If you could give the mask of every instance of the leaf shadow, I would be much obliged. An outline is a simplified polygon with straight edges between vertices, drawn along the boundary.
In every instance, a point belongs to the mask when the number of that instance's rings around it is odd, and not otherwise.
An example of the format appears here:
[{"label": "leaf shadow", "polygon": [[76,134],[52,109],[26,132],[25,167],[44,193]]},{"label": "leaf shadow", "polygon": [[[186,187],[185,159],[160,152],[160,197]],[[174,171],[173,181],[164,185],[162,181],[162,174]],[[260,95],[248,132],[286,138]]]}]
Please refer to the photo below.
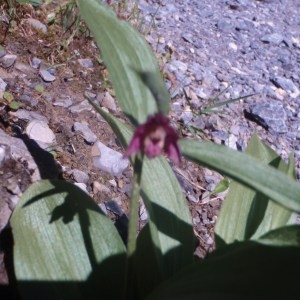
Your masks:
[{"label": "leaf shadow", "polygon": [[96,267],[97,261],[91,237],[90,230],[91,223],[87,211],[90,210],[102,215],[105,215],[100,208],[95,204],[91,198],[87,200],[87,194],[79,188],[78,188],[71,184],[63,181],[53,179],[47,181],[52,185],[52,189],[38,194],[34,196],[23,205],[24,208],[35,203],[39,201],[45,200],[51,202],[49,197],[56,195],[63,195],[62,198],[61,204],[54,207],[51,212],[50,217],[49,224],[56,222],[61,219],[64,224],[67,224],[73,221],[76,215],[78,216],[78,220],[80,226],[85,248],[87,252],[89,259],[92,268]]},{"label": "leaf shadow", "polygon": [[20,129],[16,126],[14,126],[14,130],[17,138],[21,139],[24,143],[28,151],[31,155],[37,166],[41,177],[43,179],[51,179],[58,178],[60,174],[60,172],[57,164],[52,154],[40,147],[38,143],[34,140],[29,138],[28,134],[23,134]]}]

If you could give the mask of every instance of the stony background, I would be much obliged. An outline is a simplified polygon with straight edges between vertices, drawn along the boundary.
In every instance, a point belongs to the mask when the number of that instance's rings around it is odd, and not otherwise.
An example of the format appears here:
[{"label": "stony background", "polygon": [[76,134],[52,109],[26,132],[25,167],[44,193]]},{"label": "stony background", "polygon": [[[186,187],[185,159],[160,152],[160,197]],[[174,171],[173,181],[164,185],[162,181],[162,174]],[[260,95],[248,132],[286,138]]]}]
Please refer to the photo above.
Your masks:
[{"label": "stony background", "polygon": [[[147,38],[156,52],[165,57],[171,55],[171,59],[164,64],[167,72],[171,73],[173,80],[169,85],[175,86],[173,110],[186,123],[193,124],[207,131],[215,142],[224,143],[235,149],[244,150],[251,135],[255,132],[285,159],[294,149],[298,178],[300,177],[300,118],[300,13],[300,2],[296,0],[246,0],[160,1],[142,0],[140,6],[148,23],[154,20],[155,29]],[[219,98],[223,101],[249,95],[253,96],[229,105],[225,108],[226,114],[199,118],[195,117],[195,113],[204,106],[209,104],[208,100],[215,97],[222,91],[226,91]],[[186,91],[191,100],[189,104],[183,96],[182,89]]]}]

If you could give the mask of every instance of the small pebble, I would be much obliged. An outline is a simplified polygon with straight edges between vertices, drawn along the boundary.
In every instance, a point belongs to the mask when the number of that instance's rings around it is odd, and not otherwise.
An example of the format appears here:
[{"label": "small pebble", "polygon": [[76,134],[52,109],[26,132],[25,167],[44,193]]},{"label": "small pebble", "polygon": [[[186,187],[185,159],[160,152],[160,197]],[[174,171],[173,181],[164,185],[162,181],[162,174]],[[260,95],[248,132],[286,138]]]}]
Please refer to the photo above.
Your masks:
[{"label": "small pebble", "polygon": [[94,66],[94,65],[91,59],[87,58],[88,59],[78,59],[79,64],[83,67],[89,69],[89,68],[93,68]]},{"label": "small pebble", "polygon": [[78,122],[75,122],[73,126],[75,132],[79,132],[82,133],[84,139],[87,143],[92,144],[96,142],[97,138],[97,137],[91,130],[87,124]]},{"label": "small pebble", "polygon": [[40,70],[39,73],[42,79],[47,82],[53,82],[56,78],[56,77],[52,75],[49,71],[45,70]]},{"label": "small pebble", "polygon": [[17,58],[17,56],[12,54],[6,54],[6,55],[0,58],[0,65],[4,68],[6,69],[11,67],[15,62]]},{"label": "small pebble", "polygon": [[26,22],[31,25],[31,26],[37,30],[38,30],[44,33],[45,35],[47,32],[47,26],[39,21],[39,20],[31,18],[27,19],[26,18]]},{"label": "small pebble", "polygon": [[89,179],[89,178],[88,174],[82,171],[77,169],[73,169],[71,172],[72,176],[77,183],[83,183],[87,184],[87,183]]}]

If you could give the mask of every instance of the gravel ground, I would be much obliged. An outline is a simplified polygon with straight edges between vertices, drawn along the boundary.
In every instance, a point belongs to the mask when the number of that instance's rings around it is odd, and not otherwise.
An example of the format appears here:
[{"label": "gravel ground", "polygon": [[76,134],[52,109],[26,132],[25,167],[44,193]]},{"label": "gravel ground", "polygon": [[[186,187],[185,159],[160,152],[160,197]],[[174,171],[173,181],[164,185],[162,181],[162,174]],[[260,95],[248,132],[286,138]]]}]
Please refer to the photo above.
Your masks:
[{"label": "gravel ground", "polygon": [[[295,150],[296,164],[298,179],[300,175],[300,145],[300,109],[300,2],[296,0],[268,0],[262,1],[248,0],[224,1],[220,0],[186,1],[143,1],[139,3],[147,22],[154,20],[155,28],[147,38],[157,53],[162,56],[172,56],[165,66],[170,79],[169,85],[175,89],[174,94],[173,110],[184,122],[198,126],[207,131],[215,142],[224,143],[235,149],[244,150],[251,135],[256,133],[283,157],[287,158],[291,151]],[[225,92],[218,98],[222,101],[252,95],[242,100],[226,106],[226,114],[202,118],[202,122],[192,114],[208,104],[210,99],[216,97],[221,91]],[[189,104],[183,96],[183,88],[191,100]]]}]

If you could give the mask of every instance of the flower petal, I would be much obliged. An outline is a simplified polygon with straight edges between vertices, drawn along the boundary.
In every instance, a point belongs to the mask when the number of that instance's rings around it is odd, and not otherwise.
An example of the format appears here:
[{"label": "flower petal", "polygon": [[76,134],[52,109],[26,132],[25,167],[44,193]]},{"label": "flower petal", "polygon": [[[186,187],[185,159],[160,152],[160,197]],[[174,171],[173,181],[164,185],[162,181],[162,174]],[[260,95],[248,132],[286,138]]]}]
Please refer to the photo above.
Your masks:
[{"label": "flower petal", "polygon": [[178,146],[177,143],[169,143],[171,144],[167,145],[166,144],[165,151],[167,155],[175,164],[179,164],[181,161],[181,154]]},{"label": "flower petal", "polygon": [[131,141],[124,154],[124,158],[127,158],[133,154],[134,154],[140,151],[141,149],[141,140],[140,136],[136,132],[133,137]]}]

